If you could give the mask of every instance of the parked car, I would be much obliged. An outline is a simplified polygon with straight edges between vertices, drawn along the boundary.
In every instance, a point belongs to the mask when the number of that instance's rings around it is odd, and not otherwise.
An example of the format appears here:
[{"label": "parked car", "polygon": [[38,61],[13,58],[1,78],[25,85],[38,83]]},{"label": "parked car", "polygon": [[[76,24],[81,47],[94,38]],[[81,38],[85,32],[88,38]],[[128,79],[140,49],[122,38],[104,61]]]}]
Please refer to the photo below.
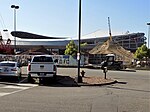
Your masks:
[{"label": "parked car", "polygon": [[3,61],[1,62],[0,63],[0,77],[2,78],[6,77],[10,77],[14,78],[18,80],[20,80],[21,76],[21,66],[18,62],[10,61]]}]

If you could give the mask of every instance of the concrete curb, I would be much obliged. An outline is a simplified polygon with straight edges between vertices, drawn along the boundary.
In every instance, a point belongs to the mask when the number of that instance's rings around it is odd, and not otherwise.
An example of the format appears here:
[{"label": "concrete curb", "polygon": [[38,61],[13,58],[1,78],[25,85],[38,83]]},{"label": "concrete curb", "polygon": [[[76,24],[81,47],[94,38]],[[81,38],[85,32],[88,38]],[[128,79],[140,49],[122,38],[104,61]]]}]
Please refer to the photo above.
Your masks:
[{"label": "concrete curb", "polygon": [[114,84],[118,82],[117,80],[113,80],[115,81],[111,81],[107,83],[106,81],[106,83],[96,84],[92,84],[82,83],[78,83],[79,86],[102,86]]},{"label": "concrete curb", "polygon": [[114,84],[119,82],[116,80],[112,80],[114,81],[110,81],[105,83],[96,84],[92,84],[84,83],[85,82],[81,83],[77,83],[75,80],[75,83],[68,83],[64,82],[66,83],[62,82],[57,82],[60,84],[66,87],[75,87],[88,86],[102,86]]}]

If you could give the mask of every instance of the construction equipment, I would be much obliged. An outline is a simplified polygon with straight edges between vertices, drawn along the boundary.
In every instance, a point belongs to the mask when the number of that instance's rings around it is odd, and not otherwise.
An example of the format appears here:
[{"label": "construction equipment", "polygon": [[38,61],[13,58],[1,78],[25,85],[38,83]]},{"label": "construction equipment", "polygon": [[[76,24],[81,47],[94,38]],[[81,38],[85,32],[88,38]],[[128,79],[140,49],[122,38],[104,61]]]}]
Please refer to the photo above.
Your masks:
[{"label": "construction equipment", "polygon": [[0,36],[0,54],[14,54],[14,52],[13,47],[12,49],[10,45],[11,43],[11,39],[10,41],[9,37],[5,43],[1,35]]},{"label": "construction equipment", "polygon": [[[113,69],[114,66],[114,69],[120,69],[125,68],[122,66],[126,66],[131,64],[134,57],[134,56],[131,52],[126,50],[122,47],[116,43],[114,42],[113,41],[111,32],[110,21],[109,16],[108,18],[109,34],[109,39],[101,45],[99,44],[95,47],[88,53],[93,54],[101,54],[106,55],[105,63],[107,63],[107,66],[113,66],[111,67],[107,67]],[[109,60],[110,57],[113,60]],[[112,55],[109,55],[110,54]]]},{"label": "construction equipment", "polygon": [[123,65],[123,61],[116,61],[115,56],[114,54],[109,54],[107,55],[106,56],[106,60],[101,63],[101,67],[103,70],[106,66],[108,68],[106,69],[111,69],[120,70],[126,68],[126,67],[127,66]]}]

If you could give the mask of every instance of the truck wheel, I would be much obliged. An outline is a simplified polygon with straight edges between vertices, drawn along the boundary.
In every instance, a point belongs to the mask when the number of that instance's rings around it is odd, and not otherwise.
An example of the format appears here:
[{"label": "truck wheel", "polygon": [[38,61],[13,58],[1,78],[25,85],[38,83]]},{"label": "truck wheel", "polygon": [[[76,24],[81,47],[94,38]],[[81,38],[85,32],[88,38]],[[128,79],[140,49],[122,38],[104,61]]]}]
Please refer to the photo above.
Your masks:
[{"label": "truck wheel", "polygon": [[116,70],[121,70],[121,67],[120,66],[116,66]]},{"label": "truck wheel", "polygon": [[44,82],[44,78],[39,78],[39,85],[42,85]]}]

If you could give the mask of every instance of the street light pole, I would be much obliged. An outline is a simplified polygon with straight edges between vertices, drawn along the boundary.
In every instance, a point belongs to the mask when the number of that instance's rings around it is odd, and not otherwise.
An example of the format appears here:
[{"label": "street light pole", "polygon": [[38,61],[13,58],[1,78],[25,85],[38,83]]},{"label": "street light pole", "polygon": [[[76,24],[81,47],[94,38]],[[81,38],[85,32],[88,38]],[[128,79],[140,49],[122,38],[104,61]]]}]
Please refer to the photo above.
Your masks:
[{"label": "street light pole", "polygon": [[148,32],[148,49],[150,47],[149,44],[150,32],[150,23],[147,23],[148,27],[149,25]]},{"label": "street light pole", "polygon": [[[14,9],[14,32],[16,32],[16,9],[19,9],[19,6],[13,5],[11,5],[11,8]],[[14,36],[14,51],[16,54],[16,36]]]},{"label": "street light pole", "polygon": [[80,75],[80,56],[81,58],[80,53],[80,45],[81,31],[81,0],[79,0],[79,30],[78,34],[79,32],[78,37],[78,51],[77,55],[78,65],[78,75],[77,79],[78,83],[81,83],[82,81],[82,77]]}]

